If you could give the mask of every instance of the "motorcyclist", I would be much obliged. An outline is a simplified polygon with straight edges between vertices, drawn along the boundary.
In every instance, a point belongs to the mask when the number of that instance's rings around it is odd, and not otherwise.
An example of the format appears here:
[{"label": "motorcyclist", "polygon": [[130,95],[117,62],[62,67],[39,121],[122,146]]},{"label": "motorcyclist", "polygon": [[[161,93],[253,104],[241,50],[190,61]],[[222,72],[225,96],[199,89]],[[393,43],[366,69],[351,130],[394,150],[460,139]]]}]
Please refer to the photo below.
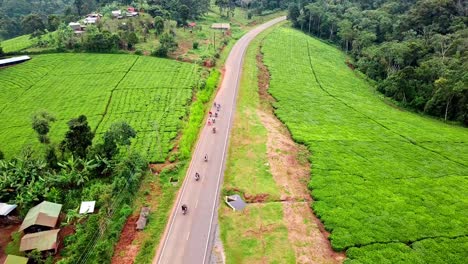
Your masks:
[{"label": "motorcyclist", "polygon": [[215,118],[219,117],[218,116],[218,113],[216,111],[215,113]]},{"label": "motorcyclist", "polygon": [[195,175],[195,179],[197,182],[200,178],[200,176],[198,172],[196,172]]},{"label": "motorcyclist", "polygon": [[207,154],[205,154],[204,159],[205,163],[206,162],[208,161],[208,157]]},{"label": "motorcyclist", "polygon": [[215,132],[216,134],[216,128],[214,126],[212,130],[214,134]]},{"label": "motorcyclist", "polygon": [[182,208],[183,215],[184,213],[185,215],[188,209],[187,205],[184,204],[181,206]]}]

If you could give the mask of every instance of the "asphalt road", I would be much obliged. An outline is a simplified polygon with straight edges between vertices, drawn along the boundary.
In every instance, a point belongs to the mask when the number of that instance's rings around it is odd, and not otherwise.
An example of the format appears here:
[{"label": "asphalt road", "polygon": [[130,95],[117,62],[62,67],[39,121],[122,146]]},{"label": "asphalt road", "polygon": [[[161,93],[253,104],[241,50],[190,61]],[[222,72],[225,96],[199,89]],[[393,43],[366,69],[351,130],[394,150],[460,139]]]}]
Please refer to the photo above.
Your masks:
[{"label": "asphalt road", "polygon": [[[184,182],[180,191],[164,234],[153,262],[163,264],[194,263],[209,263],[217,219],[215,219],[217,207],[220,198],[219,193],[224,173],[225,159],[228,146],[228,140],[234,113],[237,93],[242,71],[243,58],[249,44],[260,32],[277,23],[283,21],[287,17],[281,17],[258,26],[239,39],[232,49],[226,62],[224,78],[214,102],[221,105],[214,124],[209,125],[207,120],[198,141]],[[181,208],[182,204],[186,204],[188,208],[187,214],[183,216]],[[201,177],[200,181],[195,181],[194,176],[197,171]],[[211,110],[213,117],[217,109],[213,106]],[[204,161],[204,154],[208,155],[208,162]],[[216,133],[212,132],[212,127],[216,127]]]}]

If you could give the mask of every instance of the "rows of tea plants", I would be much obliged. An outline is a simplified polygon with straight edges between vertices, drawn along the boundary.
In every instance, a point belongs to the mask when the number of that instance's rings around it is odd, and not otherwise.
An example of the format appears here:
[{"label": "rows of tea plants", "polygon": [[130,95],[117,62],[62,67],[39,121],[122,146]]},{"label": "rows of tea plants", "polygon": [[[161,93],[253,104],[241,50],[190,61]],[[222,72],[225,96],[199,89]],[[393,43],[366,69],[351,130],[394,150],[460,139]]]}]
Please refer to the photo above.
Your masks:
[{"label": "rows of tea plants", "polygon": [[[429,255],[435,264],[447,256],[454,263],[462,263],[468,256],[468,225],[468,162],[467,129],[394,108],[383,102],[368,83],[347,67],[345,55],[333,47],[291,29],[284,27],[276,30],[265,39],[263,48],[264,60],[271,74],[270,92],[275,98],[275,114],[285,123],[295,140],[306,145],[312,153],[312,174],[309,187],[315,200],[313,208],[331,234],[332,247],[336,250],[347,250],[350,261],[369,263],[395,263],[402,260],[408,263],[425,263]],[[455,249],[445,251],[439,249],[443,247]],[[443,246],[437,243],[443,238]]]},{"label": "rows of tea plants", "polygon": [[51,129],[52,142],[57,142],[65,134],[67,121],[81,114],[86,115],[90,124],[97,134],[101,134],[107,130],[112,123],[119,121],[127,121],[138,133],[133,145],[147,154],[149,159],[155,161],[164,160],[171,147],[171,141],[176,136],[181,120],[185,115],[192,96],[192,89],[197,85],[198,77],[197,67],[191,64],[156,58],[109,54],[55,54],[34,56],[31,61],[1,70],[0,79],[0,91],[3,95],[0,99],[0,149],[10,156],[16,155],[25,145],[37,142],[31,126],[31,117],[36,111],[46,110],[57,118]]},{"label": "rows of tea plants", "polygon": [[4,52],[14,52],[23,50],[28,48],[34,45],[34,41],[30,38],[30,35],[24,35],[3,41],[0,43],[2,48]]}]

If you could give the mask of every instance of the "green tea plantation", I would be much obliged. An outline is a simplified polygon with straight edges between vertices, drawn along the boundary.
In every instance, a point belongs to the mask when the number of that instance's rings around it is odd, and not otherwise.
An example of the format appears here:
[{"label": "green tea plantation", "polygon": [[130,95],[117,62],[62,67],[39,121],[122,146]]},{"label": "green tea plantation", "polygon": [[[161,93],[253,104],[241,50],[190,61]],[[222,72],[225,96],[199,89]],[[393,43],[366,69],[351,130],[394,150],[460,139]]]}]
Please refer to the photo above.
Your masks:
[{"label": "green tea plantation", "polygon": [[86,115],[90,124],[98,136],[109,128],[112,123],[119,121],[125,121],[137,131],[137,136],[132,145],[154,162],[164,160],[171,148],[171,140],[175,138],[187,110],[187,105],[191,102],[193,88],[198,85],[199,71],[196,65],[158,58],[128,55],[104,54],[51,54],[35,56],[28,62],[0,70],[0,149],[9,157],[16,155],[24,147],[30,145],[37,148],[39,144],[35,133],[31,126],[31,118],[34,113],[45,110],[55,116],[57,120],[51,127],[51,141],[58,144],[67,130],[67,121],[82,114]]},{"label": "green tea plantation", "polygon": [[466,263],[468,253],[468,129],[401,110],[385,102],[364,79],[345,64],[346,56],[335,48],[293,29],[281,27],[265,38],[263,45],[264,61],[271,75],[269,92],[278,100],[274,103],[275,113],[291,132],[295,140],[306,145],[311,152],[312,172],[309,187],[315,200],[313,208],[329,232],[332,246],[337,251],[346,250],[349,263]]}]

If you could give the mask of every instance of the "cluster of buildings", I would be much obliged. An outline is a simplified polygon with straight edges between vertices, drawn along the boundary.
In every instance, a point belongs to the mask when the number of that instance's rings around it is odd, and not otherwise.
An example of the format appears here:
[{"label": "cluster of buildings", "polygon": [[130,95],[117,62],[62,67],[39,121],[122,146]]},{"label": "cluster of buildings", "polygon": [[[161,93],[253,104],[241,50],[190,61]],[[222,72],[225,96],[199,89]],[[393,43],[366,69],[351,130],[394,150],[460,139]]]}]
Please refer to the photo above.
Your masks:
[{"label": "cluster of buildings", "polygon": [[[82,21],[82,23],[78,22],[71,22],[69,23],[69,27],[73,29],[73,30],[76,34],[80,34],[84,32],[86,30],[86,26],[95,24],[99,22],[103,16],[102,14],[98,13],[91,13],[86,16]],[[121,18],[134,17],[139,16],[139,14],[134,7],[128,7],[126,11],[119,10],[115,10],[111,12],[112,18],[123,19]]]},{"label": "cluster of buildings", "polygon": [[[60,242],[60,228],[56,228],[59,221],[62,205],[46,201],[44,201],[29,210],[22,223],[18,231],[23,233],[20,244],[20,251],[26,253],[35,250],[42,252],[49,252],[53,254],[57,253]],[[17,205],[11,205],[0,203],[0,216],[7,218],[10,213],[14,211]],[[80,214],[90,213],[94,212],[95,201],[91,201],[89,202],[82,202],[80,210]],[[24,263],[27,262],[27,258],[17,256],[9,255],[5,263],[21,263],[17,260],[26,260]],[[9,260],[13,262],[8,262]]]}]

